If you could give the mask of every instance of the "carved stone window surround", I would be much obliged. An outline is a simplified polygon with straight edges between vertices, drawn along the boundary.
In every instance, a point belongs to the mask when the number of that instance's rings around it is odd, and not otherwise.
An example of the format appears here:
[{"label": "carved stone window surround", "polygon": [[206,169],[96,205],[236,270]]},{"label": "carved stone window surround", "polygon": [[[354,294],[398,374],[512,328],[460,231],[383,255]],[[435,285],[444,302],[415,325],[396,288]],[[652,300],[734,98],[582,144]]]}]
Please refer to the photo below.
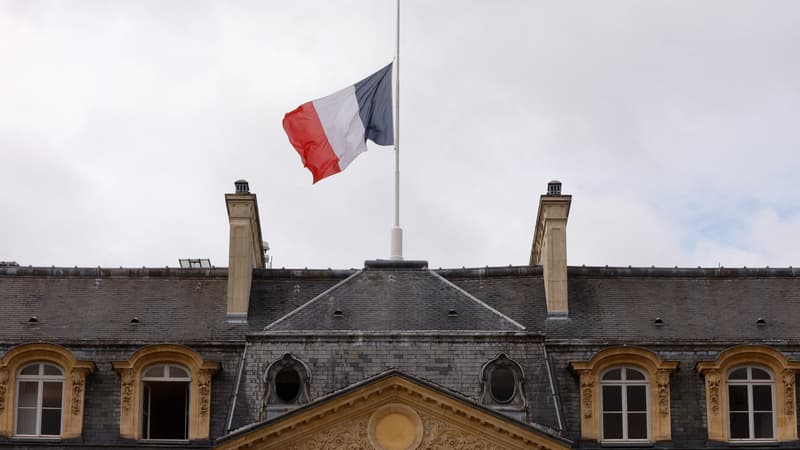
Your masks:
[{"label": "carved stone window surround", "polygon": [[774,405],[776,441],[781,442],[798,440],[797,430],[795,381],[797,371],[800,367],[800,362],[790,361],[780,352],[770,347],[759,345],[743,345],[730,348],[720,353],[716,360],[699,362],[695,368],[705,379],[707,411],[708,439],[714,441],[729,441],[728,416],[728,393],[727,378],[731,369],[742,366],[764,366],[773,372],[775,386],[774,393],[775,405]]},{"label": "carved stone window surround", "polygon": [[571,362],[570,366],[579,376],[581,432],[581,439],[598,441],[602,440],[602,416],[600,396],[600,376],[609,369],[615,367],[632,367],[646,373],[648,388],[649,435],[652,442],[671,440],[670,388],[669,383],[670,376],[678,367],[678,361],[664,361],[655,353],[644,348],[623,346],[605,349],[597,353],[588,361]]},{"label": "carved stone window surround", "polygon": [[[523,415],[519,418],[525,420],[524,413],[527,409],[527,399],[525,393],[525,377],[524,372],[520,364],[510,358],[504,353],[500,353],[494,358],[483,365],[480,372],[481,393],[479,403],[498,411],[505,411],[518,412]],[[506,401],[498,401],[492,393],[493,373],[498,369],[504,369],[509,371],[513,376],[513,393]]]},{"label": "carved stone window surround", "polygon": [[219,362],[204,361],[200,355],[188,347],[170,344],[157,344],[144,347],[132,354],[128,360],[113,362],[113,367],[121,377],[120,400],[120,436],[130,439],[141,439],[142,370],[156,364],[171,363],[181,365],[191,372],[189,411],[189,440],[204,440],[210,437],[211,378],[220,368]]},{"label": "carved stone window surround", "polygon": [[[14,420],[16,397],[15,389],[18,371],[27,364],[37,362],[47,362],[55,364],[61,367],[65,374],[64,385],[61,439],[67,439],[80,437],[82,432],[85,385],[86,377],[97,369],[94,362],[77,360],[71,351],[59,345],[47,343],[31,343],[17,346],[10,349],[0,360],[0,436],[11,437],[14,433]],[[52,438],[37,438],[30,439],[43,440],[52,440]]]}]

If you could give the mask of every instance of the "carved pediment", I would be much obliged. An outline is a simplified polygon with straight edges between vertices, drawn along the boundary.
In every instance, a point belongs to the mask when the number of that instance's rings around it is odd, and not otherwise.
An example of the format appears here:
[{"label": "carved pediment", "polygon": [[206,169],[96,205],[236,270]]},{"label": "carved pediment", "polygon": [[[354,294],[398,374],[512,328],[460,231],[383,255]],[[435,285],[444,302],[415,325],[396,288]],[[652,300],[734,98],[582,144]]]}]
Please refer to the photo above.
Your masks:
[{"label": "carved pediment", "polygon": [[543,432],[510,419],[500,417],[467,400],[455,397],[400,373],[393,373],[313,403],[302,409],[225,438],[218,442],[217,449],[276,449],[313,450],[330,448],[403,450],[412,449],[571,449],[571,443],[563,438]]}]

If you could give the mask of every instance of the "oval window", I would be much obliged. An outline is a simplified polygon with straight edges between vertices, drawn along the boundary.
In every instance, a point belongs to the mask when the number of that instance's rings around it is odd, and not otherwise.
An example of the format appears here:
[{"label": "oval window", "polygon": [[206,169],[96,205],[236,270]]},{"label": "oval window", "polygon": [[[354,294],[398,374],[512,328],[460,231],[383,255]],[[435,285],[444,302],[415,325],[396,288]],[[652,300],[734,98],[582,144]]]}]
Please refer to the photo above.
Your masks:
[{"label": "oval window", "polygon": [[492,396],[498,403],[507,403],[512,399],[515,391],[515,377],[512,371],[507,367],[503,367],[501,366],[494,369],[491,374],[490,384],[490,388]]},{"label": "oval window", "polygon": [[275,377],[275,392],[278,398],[284,402],[289,403],[293,402],[297,397],[300,391],[300,387],[301,381],[299,373],[295,369],[290,367],[287,367],[280,370]]}]

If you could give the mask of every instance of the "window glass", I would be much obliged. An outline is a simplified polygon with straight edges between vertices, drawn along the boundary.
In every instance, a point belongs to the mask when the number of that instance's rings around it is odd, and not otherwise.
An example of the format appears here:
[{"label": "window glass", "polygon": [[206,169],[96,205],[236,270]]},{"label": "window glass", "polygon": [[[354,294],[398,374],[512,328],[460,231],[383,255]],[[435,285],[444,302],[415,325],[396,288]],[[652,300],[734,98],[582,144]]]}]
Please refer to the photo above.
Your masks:
[{"label": "window glass", "polygon": [[46,408],[61,408],[62,400],[62,382],[43,382],[42,391],[42,406]]},{"label": "window glass", "polygon": [[603,413],[603,437],[606,439],[623,439],[622,413]]},{"label": "window glass", "polygon": [[747,379],[747,368],[743,368],[732,371],[729,376],[729,379],[733,380],[740,379],[742,380]]},{"label": "window glass", "polygon": [[619,369],[613,369],[606,372],[602,378],[604,380],[621,380],[621,369],[617,368]]},{"label": "window glass", "polygon": [[645,378],[644,374],[638,371],[633,369],[627,368],[625,371],[627,381],[628,380],[645,380]]},{"label": "window glass", "polygon": [[27,366],[20,371],[20,375],[38,375],[39,373],[39,365],[37,364]]},{"label": "window glass", "polygon": [[642,412],[646,411],[646,387],[642,385],[637,385],[635,386],[628,386],[627,391],[628,411],[638,411]]},{"label": "window glass", "polygon": [[43,364],[44,368],[44,375],[53,375],[58,376],[63,375],[63,374],[62,370],[58,367],[51,364]]},{"label": "window glass", "polygon": [[748,390],[746,385],[730,385],[729,388],[729,398],[730,410],[733,412],[744,411],[748,411]]},{"label": "window glass", "polygon": [[189,378],[189,376],[188,372],[184,369],[180,367],[176,366],[169,366],[169,377],[182,378]]},{"label": "window glass", "polygon": [[18,396],[18,405],[21,407],[36,407],[38,399],[38,383],[29,381],[22,381],[19,383]]},{"label": "window glass", "polygon": [[36,409],[23,408],[19,408],[17,412],[17,429],[16,433],[19,435],[36,435],[36,425],[37,413]]},{"label": "window glass", "polygon": [[603,391],[603,411],[622,411],[622,386],[603,386],[602,393]]},{"label": "window glass", "polygon": [[164,378],[164,372],[165,366],[161,365],[157,365],[146,369],[143,373],[143,377],[154,378]]},{"label": "window glass", "polygon": [[771,378],[770,374],[767,372],[761,369],[757,368],[752,368],[752,379],[763,380],[770,380]]},{"label": "window glass", "polygon": [[772,411],[772,390],[770,385],[755,385],[752,387],[753,393],[753,406],[755,411]]},{"label": "window glass", "polygon": [[749,438],[749,419],[747,413],[730,413],[730,426],[731,438],[736,439],[745,439]]},{"label": "window glass", "polygon": [[647,413],[632,413],[628,415],[628,439],[647,439]]},{"label": "window glass", "polygon": [[754,413],[754,437],[757,439],[768,439],[773,437],[773,432],[772,413],[771,412],[767,413]]}]

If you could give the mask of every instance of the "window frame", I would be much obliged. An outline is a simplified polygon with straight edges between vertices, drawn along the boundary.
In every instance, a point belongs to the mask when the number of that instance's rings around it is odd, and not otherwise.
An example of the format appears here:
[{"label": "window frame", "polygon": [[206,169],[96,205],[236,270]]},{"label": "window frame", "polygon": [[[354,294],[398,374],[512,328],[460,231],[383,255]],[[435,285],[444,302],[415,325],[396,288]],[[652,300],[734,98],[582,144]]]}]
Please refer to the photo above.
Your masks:
[{"label": "window frame", "polygon": [[[774,375],[770,369],[757,365],[744,365],[730,368],[727,372],[726,379],[727,389],[728,433],[732,442],[774,442],[776,434],[775,387],[775,379]],[[771,433],[771,437],[765,438],[759,438],[755,437],[755,424],[754,415],[758,412],[762,413],[766,411],[756,411],[753,395],[753,388],[756,386],[769,386],[770,390],[770,403],[771,407],[770,411],[772,427]],[[731,398],[730,391],[732,386],[745,386],[747,390],[747,411],[733,411],[731,405]],[[733,423],[731,416],[735,413],[747,413],[748,417],[748,438],[734,438],[732,429]],[[752,378],[752,369],[759,369],[766,372],[771,377],[767,380]],[[747,378],[743,380],[735,379],[731,379],[731,373],[746,368]]]},{"label": "window frame", "polygon": [[[63,368],[49,361],[36,361],[27,363],[19,368],[17,372],[15,389],[16,389],[14,412],[14,421],[13,434],[15,438],[31,438],[35,439],[42,438],[60,438],[63,430],[64,424],[65,388],[66,380],[65,373]],[[42,434],[41,426],[42,424],[42,416],[45,409],[57,409],[50,407],[43,407],[44,395],[44,383],[51,383],[56,382],[60,383],[61,398],[59,410],[59,430],[58,434]],[[35,434],[23,434],[18,431],[19,424],[20,408],[30,409],[34,409],[36,413]],[[19,405],[21,394],[20,383],[36,383],[37,388],[36,395],[36,405],[33,407],[22,407]],[[61,372],[59,375],[46,375],[44,368],[47,365],[55,367]],[[22,374],[25,369],[34,366],[38,367],[38,373],[34,375]]]},{"label": "window frame", "polygon": [[[186,346],[171,344],[154,344],[142,348],[133,353],[127,361],[116,361],[111,364],[121,377],[120,398],[120,437],[145,442],[163,441],[171,443],[210,439],[211,378],[221,367],[218,362],[206,361],[195,351]],[[143,439],[142,427],[143,385],[142,380],[144,371],[159,364],[176,365],[189,372],[191,380],[189,386],[189,415],[187,439]]]},{"label": "window frame", "polygon": [[[639,347],[618,346],[600,350],[588,361],[572,361],[570,367],[578,376],[580,405],[579,410],[581,425],[581,439],[611,444],[620,443],[645,444],[671,440],[670,376],[679,366],[678,361],[665,361],[652,351]],[[644,374],[647,385],[646,396],[648,438],[628,440],[604,439],[603,432],[602,386],[601,378],[609,370],[622,367],[632,368]]]},{"label": "window frame", "polygon": [[[797,369],[800,369],[800,362],[790,361],[779,351],[770,347],[761,345],[742,345],[726,349],[720,353],[716,360],[697,362],[696,370],[704,377],[705,385],[708,440],[722,442],[741,443],[788,442],[797,440],[797,415],[795,386]],[[730,410],[729,376],[733,371],[743,367],[753,367],[765,370],[772,376],[773,439],[759,438],[752,439],[732,438]],[[753,430],[748,430],[751,436]]]},{"label": "window frame", "polygon": [[[96,364],[91,361],[78,360],[71,351],[60,345],[42,342],[19,345],[11,348],[0,358],[0,437],[37,441],[46,440],[56,440],[76,438],[81,436],[83,423],[85,386],[87,376],[96,370]],[[60,368],[64,377],[62,387],[62,403],[60,435],[16,435],[16,421],[18,401],[18,375],[23,368],[36,362],[51,364]]]},{"label": "window frame", "polygon": [[[599,398],[600,404],[600,428],[601,442],[608,443],[643,443],[650,442],[651,429],[650,396],[649,378],[644,370],[638,367],[629,365],[607,367],[603,372],[599,374],[600,394]],[[630,413],[627,409],[627,402],[628,388],[634,386],[643,386],[645,389],[645,402],[646,434],[646,438],[628,438],[629,432],[628,422]],[[605,416],[609,413],[618,413],[622,414],[622,438],[605,438]],[[606,411],[603,390],[607,386],[621,386],[621,411]],[[621,370],[621,380],[607,380],[603,378],[611,371],[617,369]],[[640,380],[627,380],[627,370],[632,370],[641,374],[644,378]],[[642,413],[638,411],[636,413]]]}]

